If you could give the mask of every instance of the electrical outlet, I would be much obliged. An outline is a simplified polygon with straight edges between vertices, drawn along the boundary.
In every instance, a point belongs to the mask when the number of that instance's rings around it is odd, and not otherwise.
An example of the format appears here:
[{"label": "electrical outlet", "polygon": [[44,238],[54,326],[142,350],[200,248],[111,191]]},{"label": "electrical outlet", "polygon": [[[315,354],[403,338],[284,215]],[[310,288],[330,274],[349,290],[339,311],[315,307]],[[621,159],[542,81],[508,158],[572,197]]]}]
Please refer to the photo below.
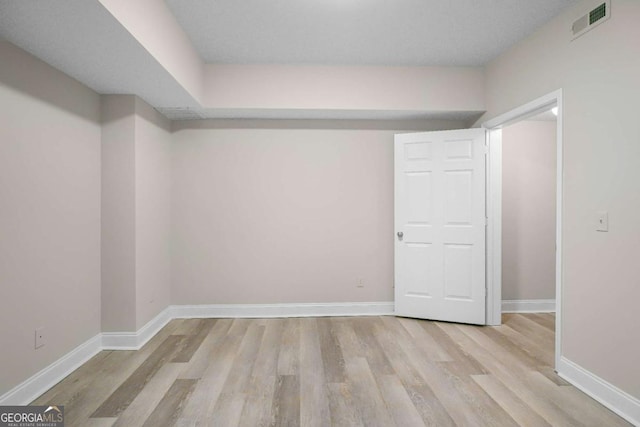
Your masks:
[{"label": "electrical outlet", "polygon": [[43,328],[39,328],[35,330],[35,349],[37,349],[44,346],[45,344],[45,329]]},{"label": "electrical outlet", "polygon": [[598,211],[600,212],[596,212],[596,231],[607,232],[609,231],[609,223],[608,212],[606,211]]},{"label": "electrical outlet", "polygon": [[359,288],[364,288],[364,282],[362,278],[358,278],[357,281],[356,287]]}]

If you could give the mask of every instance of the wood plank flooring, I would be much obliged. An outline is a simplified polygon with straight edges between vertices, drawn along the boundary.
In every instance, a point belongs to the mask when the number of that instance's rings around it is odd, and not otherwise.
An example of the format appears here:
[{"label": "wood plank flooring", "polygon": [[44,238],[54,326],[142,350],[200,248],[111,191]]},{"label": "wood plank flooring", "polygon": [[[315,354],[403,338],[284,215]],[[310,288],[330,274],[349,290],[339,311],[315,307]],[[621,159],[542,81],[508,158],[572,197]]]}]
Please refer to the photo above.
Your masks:
[{"label": "wood plank flooring", "polygon": [[66,426],[154,426],[423,426],[629,426],[625,421],[561,379],[553,372],[554,318],[553,314],[508,314],[500,327],[482,327],[391,317],[252,319],[174,319],[139,351],[103,351],[34,402],[39,405],[65,405]]}]

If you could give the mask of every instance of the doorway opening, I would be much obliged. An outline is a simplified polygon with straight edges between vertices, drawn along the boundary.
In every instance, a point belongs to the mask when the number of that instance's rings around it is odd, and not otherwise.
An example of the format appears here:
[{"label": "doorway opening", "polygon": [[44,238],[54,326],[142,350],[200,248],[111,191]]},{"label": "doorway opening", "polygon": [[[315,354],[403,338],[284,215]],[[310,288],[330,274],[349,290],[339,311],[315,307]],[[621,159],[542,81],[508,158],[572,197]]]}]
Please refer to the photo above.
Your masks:
[{"label": "doorway opening", "polygon": [[557,113],[556,122],[556,169],[555,232],[555,307],[556,311],[555,332],[555,365],[557,370],[561,354],[562,297],[562,207],[563,195],[562,118],[563,110],[561,90],[557,90],[497,117],[484,123],[482,127],[487,128],[489,152],[487,172],[487,214],[488,218],[487,235],[487,325],[500,325],[502,320],[502,279],[503,243],[502,239],[503,229],[503,178],[502,174],[503,158],[503,128],[528,119],[555,108]]},{"label": "doorway opening", "polygon": [[[555,247],[556,159],[556,117],[551,110],[503,128],[502,197],[502,246],[502,313],[515,313],[529,312],[534,313],[555,312]],[[504,315],[502,321],[506,322]]]}]

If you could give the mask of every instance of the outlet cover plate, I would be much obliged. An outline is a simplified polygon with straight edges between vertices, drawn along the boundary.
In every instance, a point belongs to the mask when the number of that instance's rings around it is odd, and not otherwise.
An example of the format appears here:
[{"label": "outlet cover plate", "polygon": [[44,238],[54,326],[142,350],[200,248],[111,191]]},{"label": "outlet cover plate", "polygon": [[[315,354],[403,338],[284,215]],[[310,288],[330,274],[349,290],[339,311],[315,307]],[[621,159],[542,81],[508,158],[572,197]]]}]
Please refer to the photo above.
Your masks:
[{"label": "outlet cover plate", "polygon": [[35,349],[42,348],[45,344],[45,328],[39,328],[35,330]]},{"label": "outlet cover plate", "polygon": [[596,231],[604,232],[608,232],[609,230],[609,225],[608,212],[606,211],[599,211],[597,212],[596,213]]}]

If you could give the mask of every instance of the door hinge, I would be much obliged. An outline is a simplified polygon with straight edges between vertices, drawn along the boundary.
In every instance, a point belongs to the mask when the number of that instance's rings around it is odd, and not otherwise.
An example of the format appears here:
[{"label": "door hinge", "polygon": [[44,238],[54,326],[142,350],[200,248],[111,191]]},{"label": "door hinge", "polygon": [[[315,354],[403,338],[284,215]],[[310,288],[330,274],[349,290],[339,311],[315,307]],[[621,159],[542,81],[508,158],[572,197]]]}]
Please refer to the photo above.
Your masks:
[{"label": "door hinge", "polygon": [[488,227],[489,221],[488,217],[485,217],[485,227]]}]

